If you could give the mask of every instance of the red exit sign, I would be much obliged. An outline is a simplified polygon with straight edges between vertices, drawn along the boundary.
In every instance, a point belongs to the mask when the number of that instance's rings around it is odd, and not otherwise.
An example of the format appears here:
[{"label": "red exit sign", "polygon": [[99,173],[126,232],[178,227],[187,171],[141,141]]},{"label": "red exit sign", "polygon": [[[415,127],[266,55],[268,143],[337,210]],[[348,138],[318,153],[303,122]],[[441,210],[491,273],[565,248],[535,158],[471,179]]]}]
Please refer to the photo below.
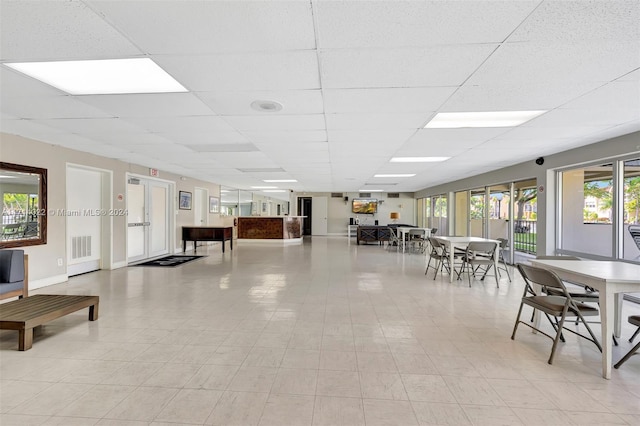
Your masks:
[{"label": "red exit sign", "polygon": [[159,171],[156,169],[150,168],[149,171],[149,175],[154,177],[158,177],[159,175]]}]

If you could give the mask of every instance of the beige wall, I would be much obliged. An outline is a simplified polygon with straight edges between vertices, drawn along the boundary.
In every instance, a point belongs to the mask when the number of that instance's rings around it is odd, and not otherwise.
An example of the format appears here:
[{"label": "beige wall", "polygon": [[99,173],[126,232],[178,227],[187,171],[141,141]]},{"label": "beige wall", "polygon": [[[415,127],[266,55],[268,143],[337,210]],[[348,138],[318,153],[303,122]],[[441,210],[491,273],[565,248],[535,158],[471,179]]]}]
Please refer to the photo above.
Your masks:
[{"label": "beige wall", "polygon": [[[127,173],[149,176],[149,169],[142,166],[111,159],[40,142],[18,136],[0,133],[0,158],[5,162],[40,167],[48,170],[48,192],[47,201],[49,210],[64,210],[66,206],[66,166],[70,164],[112,171],[112,193],[109,195],[113,209],[125,209],[126,199],[122,202],[117,200],[118,193],[126,196],[127,190],[126,183]],[[58,215],[48,215],[47,245],[31,246],[23,248],[30,257],[30,281],[33,288],[65,281],[67,277],[66,260],[66,218]],[[126,266],[126,216],[113,216],[112,221],[112,263],[103,267],[106,268]],[[161,171],[158,178],[175,183],[175,199],[179,190],[194,192],[194,187],[207,188],[210,196],[220,196],[220,185],[177,175]],[[194,225],[194,210],[177,210],[175,221],[175,247],[181,247],[180,232],[181,226]],[[233,217],[222,217],[217,214],[210,214],[209,226],[232,226]],[[56,261],[60,258],[64,259],[64,265],[59,267]]]}]

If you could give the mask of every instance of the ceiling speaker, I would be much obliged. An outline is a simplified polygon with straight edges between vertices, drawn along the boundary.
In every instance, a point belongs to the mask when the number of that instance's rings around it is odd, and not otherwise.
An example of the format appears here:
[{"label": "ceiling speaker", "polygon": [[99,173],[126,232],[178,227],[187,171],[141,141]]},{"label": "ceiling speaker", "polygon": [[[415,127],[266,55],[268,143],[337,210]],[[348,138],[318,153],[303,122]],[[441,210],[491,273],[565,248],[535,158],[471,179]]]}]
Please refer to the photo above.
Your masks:
[{"label": "ceiling speaker", "polygon": [[536,159],[535,162],[538,165],[543,165],[544,163],[544,158],[542,157],[540,157]]}]

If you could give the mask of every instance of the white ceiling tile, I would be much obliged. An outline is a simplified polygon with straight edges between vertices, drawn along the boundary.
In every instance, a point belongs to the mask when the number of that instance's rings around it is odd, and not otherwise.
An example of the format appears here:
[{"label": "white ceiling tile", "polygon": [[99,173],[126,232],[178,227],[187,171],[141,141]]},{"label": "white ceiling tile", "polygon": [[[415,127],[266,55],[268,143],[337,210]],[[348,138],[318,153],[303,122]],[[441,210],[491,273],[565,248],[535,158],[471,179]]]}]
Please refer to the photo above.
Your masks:
[{"label": "white ceiling tile", "polygon": [[413,144],[427,144],[431,145],[438,144],[461,143],[466,142],[478,144],[502,134],[508,132],[510,128],[467,128],[445,129],[420,129],[407,141]]},{"label": "white ceiling tile", "polygon": [[640,118],[639,110],[635,109],[616,108],[606,109],[570,109],[560,108],[548,112],[524,124],[522,127],[551,127],[558,126],[563,127],[568,124],[574,126],[585,127],[611,125],[618,123],[621,121],[625,122]]},{"label": "white ceiling tile", "polygon": [[392,88],[370,89],[328,89],[324,91],[326,113],[330,114],[337,113],[401,113],[429,112],[436,111],[455,91],[457,87],[441,87],[419,88]]},{"label": "white ceiling tile", "polygon": [[386,2],[382,1],[358,2],[318,1],[315,6],[318,23],[319,48],[426,46],[424,45],[502,42],[540,2],[536,1],[431,1]]},{"label": "white ceiling tile", "polygon": [[194,132],[182,133],[178,131],[171,133],[159,133],[159,135],[176,143],[188,145],[222,143],[245,143],[250,141],[243,135],[236,131],[223,131],[201,132]]},{"label": "white ceiling tile", "polygon": [[[178,1],[89,1],[91,5],[104,14],[123,33],[134,40],[143,49],[154,54],[204,54],[208,53],[271,50],[298,50],[315,48],[315,40],[311,7],[309,2],[294,1],[276,2]],[[144,25],[140,24],[140,17],[144,17]]]},{"label": "white ceiling tile", "polygon": [[601,110],[604,112],[611,109],[624,109],[632,111],[637,111],[640,118],[640,80],[636,81],[624,81],[616,80],[597,89],[564,105],[560,108],[577,109]]},{"label": "white ceiling tile", "polygon": [[139,133],[143,130],[135,125],[118,118],[75,118],[73,119],[55,119],[35,120],[36,122],[73,133],[90,135],[91,134],[101,134],[106,133],[110,134],[127,133]]},{"label": "white ceiling tile", "polygon": [[640,58],[637,42],[605,42],[571,43],[531,42],[529,43],[509,43],[501,45],[496,51],[467,82],[467,84],[495,86],[500,84],[511,85],[531,84],[536,85],[543,85],[548,82],[573,84],[577,81],[582,82],[608,82],[624,75],[640,66]]},{"label": "white ceiling tile", "polygon": [[105,118],[114,116],[96,108],[90,107],[70,96],[44,96],[14,97],[7,99],[3,93],[0,97],[4,110],[20,118],[35,119],[72,118]]},{"label": "white ceiling tile", "polygon": [[150,132],[159,133],[165,133],[182,134],[187,135],[191,133],[222,132],[233,133],[234,129],[222,118],[218,116],[180,116],[162,117],[148,117],[150,118],[138,117],[126,118],[127,121]]},{"label": "white ceiling tile", "polygon": [[0,4],[0,13],[2,20],[0,27],[0,51],[1,59],[7,61],[29,61],[109,58],[141,55],[142,52],[132,43],[82,2],[57,0],[35,1],[3,0]]},{"label": "white ceiling tile", "polygon": [[[218,114],[223,115],[263,115],[267,114],[280,115],[313,114],[320,114],[324,112],[322,92],[319,90],[288,90],[286,91],[242,91],[198,92],[197,96],[213,110]],[[252,108],[251,103],[257,100],[261,100],[274,101],[280,103],[283,107],[282,111],[274,112],[270,112],[258,111]]]},{"label": "white ceiling tile", "polygon": [[537,41],[570,41],[581,42],[594,40],[631,41],[638,41],[640,37],[640,3],[634,0],[597,1],[551,1],[541,2],[535,10],[508,38],[508,42]]},{"label": "white ceiling tile", "polygon": [[353,88],[386,87],[393,88],[416,87],[453,86],[461,85],[498,46],[493,44],[436,46],[423,48],[376,49],[359,49],[329,50],[320,52],[323,88]]},{"label": "white ceiling tile", "polygon": [[225,120],[236,129],[242,131],[258,131],[291,130],[295,131],[308,130],[325,130],[324,116],[321,114],[314,114],[312,115],[272,115],[250,116],[226,116]]},{"label": "white ceiling tile", "polygon": [[377,143],[390,144],[396,146],[403,143],[411,137],[416,131],[415,129],[374,130],[361,129],[359,130],[330,130],[328,133],[330,143],[334,144],[348,144],[348,145],[360,143],[370,144]]},{"label": "white ceiling tile", "polygon": [[385,113],[353,114],[344,113],[342,114],[326,114],[327,128],[329,131],[338,130],[355,130],[364,129],[373,130],[412,129],[423,128],[433,114],[431,113],[407,113],[403,114]]},{"label": "white ceiling tile", "polygon": [[67,95],[67,93],[25,75],[7,67],[4,65],[0,65],[0,81],[2,85],[2,90],[0,94],[3,104],[8,99],[20,97],[47,96],[58,96]]},{"label": "white ceiling tile", "polygon": [[159,135],[142,131],[135,133],[123,133],[117,134],[103,133],[97,134],[95,133],[91,134],[91,139],[113,145],[124,145],[129,146],[144,145],[150,147],[157,145],[172,144],[173,142]]},{"label": "white ceiling tile", "polygon": [[122,118],[135,117],[164,117],[179,116],[202,115],[212,115],[215,113],[193,94],[189,93],[154,93],[152,94],[133,94],[99,95],[79,96],[77,99],[87,104],[100,109],[111,115]]},{"label": "white ceiling tile", "polygon": [[315,51],[269,52],[199,56],[153,56],[154,61],[170,74],[189,90],[196,92],[210,92],[232,90],[275,90],[316,89],[320,88],[317,56]]},{"label": "white ceiling tile", "polygon": [[262,130],[258,131],[243,131],[243,134],[252,141],[256,143],[300,142],[326,142],[328,137],[325,130],[290,131],[282,130],[284,131],[265,131]]},{"label": "white ceiling tile", "polygon": [[441,112],[505,111],[523,110],[528,111],[552,109],[586,93],[601,85],[601,82],[565,81],[548,81],[541,83],[519,81],[509,82],[497,78],[494,82],[487,84],[464,84],[442,107]]}]

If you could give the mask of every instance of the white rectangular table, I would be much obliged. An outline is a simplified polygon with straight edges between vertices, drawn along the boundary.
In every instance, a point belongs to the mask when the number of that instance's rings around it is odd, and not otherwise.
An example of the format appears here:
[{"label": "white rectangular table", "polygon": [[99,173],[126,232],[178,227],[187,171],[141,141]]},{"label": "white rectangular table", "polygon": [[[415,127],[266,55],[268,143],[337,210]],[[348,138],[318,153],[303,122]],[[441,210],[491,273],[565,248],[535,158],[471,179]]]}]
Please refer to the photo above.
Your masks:
[{"label": "white rectangular table", "polygon": [[430,236],[431,228],[406,227],[398,227],[396,228],[400,233],[399,237],[401,241],[402,245],[402,250],[404,254],[405,250],[406,242],[405,236],[413,229],[414,230],[424,230],[425,232],[425,238],[428,238]]},{"label": "white rectangular table", "polygon": [[498,257],[499,241],[495,240],[478,237],[452,236],[434,236],[437,240],[443,243],[447,248],[449,256],[449,263],[452,270],[450,277],[450,282],[454,281],[453,280],[454,273],[454,266],[455,248],[465,250],[470,242],[492,242],[496,243],[496,251],[495,258],[497,262]]},{"label": "white rectangular table", "polygon": [[621,329],[622,293],[640,292],[640,265],[617,261],[580,261],[558,260],[544,260],[531,260],[532,265],[553,271],[563,280],[579,283],[595,288],[599,293],[599,304],[601,319],[601,333],[603,377],[609,379],[611,375],[612,359],[612,335],[619,336]]}]

